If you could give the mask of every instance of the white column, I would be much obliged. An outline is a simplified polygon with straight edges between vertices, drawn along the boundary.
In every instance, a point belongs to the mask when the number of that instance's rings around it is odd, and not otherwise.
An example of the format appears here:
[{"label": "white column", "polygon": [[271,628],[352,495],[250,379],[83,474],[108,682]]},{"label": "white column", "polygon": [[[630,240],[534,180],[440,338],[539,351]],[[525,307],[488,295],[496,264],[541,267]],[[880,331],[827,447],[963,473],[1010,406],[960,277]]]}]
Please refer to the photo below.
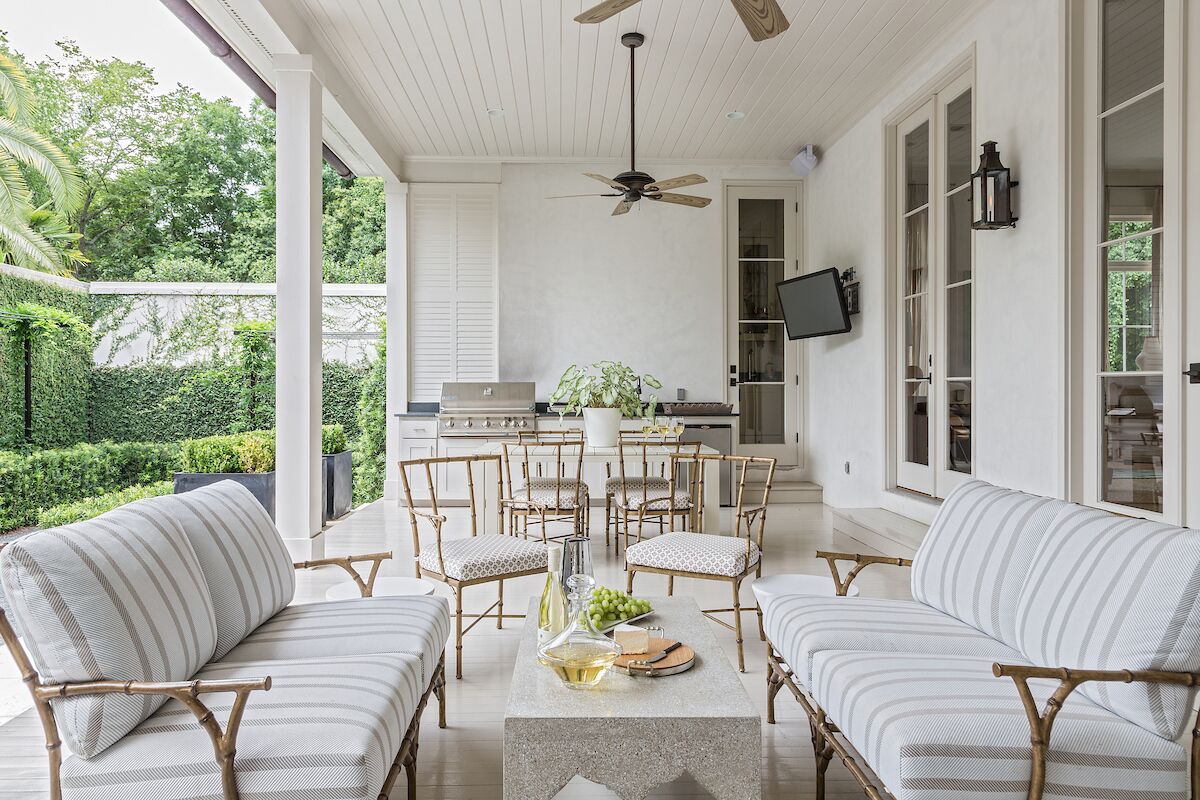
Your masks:
[{"label": "white column", "polygon": [[321,86],[313,71],[312,57],[305,55],[282,55],[275,58],[277,98],[277,200],[277,215],[276,522],[291,553],[298,560],[323,557],[321,498],[321,443],[320,438],[322,365],[321,326],[322,278],[322,135]]},{"label": "white column", "polygon": [[397,464],[401,458],[398,421],[396,414],[406,411],[408,394],[407,323],[408,304],[407,291],[407,212],[408,184],[388,181],[385,186],[386,220],[386,315],[387,337],[386,414],[387,421],[385,499],[398,502],[400,490]]}]

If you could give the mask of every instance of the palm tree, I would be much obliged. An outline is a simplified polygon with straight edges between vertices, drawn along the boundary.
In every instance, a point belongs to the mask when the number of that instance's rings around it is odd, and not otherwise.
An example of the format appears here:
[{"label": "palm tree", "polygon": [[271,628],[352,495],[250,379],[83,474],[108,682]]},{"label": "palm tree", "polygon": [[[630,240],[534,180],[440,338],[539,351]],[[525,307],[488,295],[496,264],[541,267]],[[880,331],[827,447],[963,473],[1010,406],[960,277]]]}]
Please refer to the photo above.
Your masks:
[{"label": "palm tree", "polygon": [[66,272],[76,257],[37,229],[46,229],[45,207],[35,208],[25,169],[39,176],[50,196],[50,205],[59,216],[69,215],[78,205],[82,194],[79,174],[63,152],[29,125],[29,114],[34,98],[28,79],[20,67],[12,58],[0,51],[0,253],[5,261],[22,266],[58,274]]}]

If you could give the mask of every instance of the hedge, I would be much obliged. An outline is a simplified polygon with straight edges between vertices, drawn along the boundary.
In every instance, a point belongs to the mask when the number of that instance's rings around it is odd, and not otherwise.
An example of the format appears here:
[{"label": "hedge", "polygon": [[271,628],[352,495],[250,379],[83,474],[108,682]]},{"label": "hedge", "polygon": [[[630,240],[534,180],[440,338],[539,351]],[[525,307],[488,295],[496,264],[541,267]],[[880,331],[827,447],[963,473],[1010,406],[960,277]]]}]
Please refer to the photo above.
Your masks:
[{"label": "hedge", "polygon": [[93,518],[118,507],[140,499],[171,494],[173,490],[173,481],[167,480],[144,485],[138,485],[73,502],[59,505],[40,511],[37,516],[37,525],[41,528],[56,527]]},{"label": "hedge", "polygon": [[386,414],[386,330],[381,320],[381,331],[376,344],[377,356],[364,380],[357,408],[359,434],[354,444],[353,491],[354,495],[353,502],[356,506],[382,498],[386,472],[386,434],[388,421]]},{"label": "hedge", "polygon": [[[96,441],[178,441],[188,438],[234,433],[239,414],[240,392],[233,370],[219,366],[152,366],[96,367],[91,375],[91,440]],[[341,424],[350,438],[358,435],[357,404],[367,367],[327,361],[323,366],[323,421],[327,424]],[[273,425],[272,414],[262,418]]]},{"label": "hedge", "polygon": [[[75,326],[39,326],[32,337],[33,423],[33,447],[61,447],[88,440],[88,380],[92,365],[91,339],[79,335]],[[22,448],[27,446],[24,435],[24,328],[8,324],[0,334],[0,448]],[[76,320],[89,327],[93,319],[89,295],[39,281],[23,279],[0,271],[0,309],[33,313],[40,308],[55,312],[55,318]]]},{"label": "hedge", "polygon": [[42,450],[26,453],[0,450],[0,531],[36,524],[39,510],[137,485],[169,479],[180,466],[179,447],[173,443],[137,442],[80,444],[67,448]]},{"label": "hedge", "polygon": [[[271,429],[234,434],[213,436],[185,440],[181,444],[182,471],[196,473],[260,473],[275,470],[275,434]],[[329,454],[345,451],[347,445],[346,436],[340,425],[322,426],[322,453]]]}]

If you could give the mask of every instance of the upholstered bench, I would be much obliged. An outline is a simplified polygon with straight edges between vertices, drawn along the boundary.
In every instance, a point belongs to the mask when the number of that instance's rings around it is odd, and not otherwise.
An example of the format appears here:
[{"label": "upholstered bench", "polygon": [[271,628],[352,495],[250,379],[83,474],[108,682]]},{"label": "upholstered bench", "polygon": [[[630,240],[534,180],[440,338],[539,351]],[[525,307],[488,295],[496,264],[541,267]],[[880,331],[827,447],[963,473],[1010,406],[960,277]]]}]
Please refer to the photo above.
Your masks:
[{"label": "upholstered bench", "polygon": [[[947,498],[913,560],[823,552],[842,596],[860,570],[875,563],[912,567],[912,601],[794,595],[780,597],[765,610],[764,624],[769,644],[768,721],[773,724],[775,695],[786,685],[808,714],[817,761],[818,798],[823,796],[826,768],[837,755],[873,800],[1023,800],[1097,798],[1140,800],[1198,800],[1200,743],[1186,733],[1200,679],[1200,536],[1191,531],[968,481]],[[842,562],[855,562],[844,578],[838,567]]]},{"label": "upholstered bench", "polygon": [[[95,800],[223,798],[375,800],[388,794],[403,767],[413,798],[419,720],[431,694],[440,699],[440,725],[445,725],[443,650],[450,631],[448,603],[440,597],[369,597],[383,553],[293,564],[268,514],[245,488],[228,481],[182,494],[137,501],[86,522],[34,533],[0,550],[0,579],[9,603],[11,620],[0,611],[0,632],[31,690],[48,746],[52,799]],[[295,567],[339,565],[355,576],[363,598],[292,606]],[[371,565],[366,579],[353,566],[361,561]],[[64,743],[73,757],[63,759]]]}]

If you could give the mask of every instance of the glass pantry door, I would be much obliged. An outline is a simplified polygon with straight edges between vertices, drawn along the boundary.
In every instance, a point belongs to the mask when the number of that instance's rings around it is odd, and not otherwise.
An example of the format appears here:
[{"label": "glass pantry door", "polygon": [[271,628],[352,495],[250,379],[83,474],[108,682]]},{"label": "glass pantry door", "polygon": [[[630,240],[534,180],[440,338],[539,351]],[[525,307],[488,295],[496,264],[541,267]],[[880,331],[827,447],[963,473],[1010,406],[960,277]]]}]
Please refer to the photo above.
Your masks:
[{"label": "glass pantry door", "polygon": [[730,299],[728,340],[729,350],[728,395],[739,414],[739,439],[735,449],[738,454],[774,456],[781,465],[799,465],[800,441],[799,347],[788,339],[775,285],[799,274],[798,251],[799,185],[727,187],[728,294]]}]

